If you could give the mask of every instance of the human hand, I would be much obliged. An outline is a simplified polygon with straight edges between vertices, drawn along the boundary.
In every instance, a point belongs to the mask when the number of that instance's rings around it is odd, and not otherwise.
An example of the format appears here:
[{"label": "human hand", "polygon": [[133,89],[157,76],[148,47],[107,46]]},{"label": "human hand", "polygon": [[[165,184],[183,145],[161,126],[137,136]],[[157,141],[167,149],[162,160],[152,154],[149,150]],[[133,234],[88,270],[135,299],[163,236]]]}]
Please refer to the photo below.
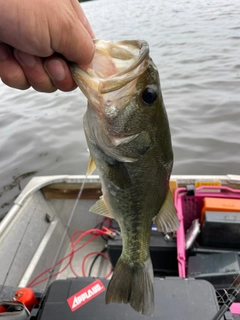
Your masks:
[{"label": "human hand", "polygon": [[0,79],[7,85],[11,87],[24,90],[32,86],[35,90],[43,92],[52,92],[58,89],[65,91],[70,91],[77,87],[71,76],[66,60],[72,61],[80,65],[84,70],[90,64],[94,54],[94,45],[92,39],[94,35],[90,25],[80,5],[77,0],[43,0],[39,1],[27,0],[0,0]]}]

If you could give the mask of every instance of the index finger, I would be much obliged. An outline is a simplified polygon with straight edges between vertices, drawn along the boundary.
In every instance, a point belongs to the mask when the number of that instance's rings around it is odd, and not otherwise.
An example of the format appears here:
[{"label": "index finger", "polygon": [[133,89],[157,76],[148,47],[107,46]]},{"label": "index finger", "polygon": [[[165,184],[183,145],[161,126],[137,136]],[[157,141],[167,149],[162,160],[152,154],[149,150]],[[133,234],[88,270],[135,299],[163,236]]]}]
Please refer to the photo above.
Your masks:
[{"label": "index finger", "polygon": [[79,0],[71,0],[72,5],[77,15],[79,20],[80,20],[82,24],[88,32],[91,38],[94,38],[95,36],[90,24],[81,6],[78,1]]}]

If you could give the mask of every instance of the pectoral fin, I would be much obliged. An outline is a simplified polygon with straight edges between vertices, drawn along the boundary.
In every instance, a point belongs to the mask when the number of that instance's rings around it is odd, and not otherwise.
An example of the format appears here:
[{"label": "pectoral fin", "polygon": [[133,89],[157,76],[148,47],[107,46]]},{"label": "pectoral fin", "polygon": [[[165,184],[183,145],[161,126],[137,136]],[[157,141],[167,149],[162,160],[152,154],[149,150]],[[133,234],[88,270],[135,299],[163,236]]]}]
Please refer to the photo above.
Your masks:
[{"label": "pectoral fin", "polygon": [[86,175],[89,176],[87,175],[91,175],[96,168],[96,165],[92,157],[90,155],[89,159],[87,171]]},{"label": "pectoral fin", "polygon": [[106,205],[105,201],[103,197],[101,197],[90,209],[91,212],[101,215],[111,218],[113,218],[113,217]]},{"label": "pectoral fin", "polygon": [[124,189],[128,187],[132,184],[131,179],[127,170],[124,164],[124,163],[116,161],[114,162],[116,163],[110,164],[108,162],[107,174],[108,178],[113,184],[119,188]]},{"label": "pectoral fin", "polygon": [[166,197],[164,202],[159,212],[154,219],[154,223],[159,231],[166,233],[177,230],[179,226],[179,221],[177,216],[175,207],[174,205],[172,196],[170,190],[169,190]]}]

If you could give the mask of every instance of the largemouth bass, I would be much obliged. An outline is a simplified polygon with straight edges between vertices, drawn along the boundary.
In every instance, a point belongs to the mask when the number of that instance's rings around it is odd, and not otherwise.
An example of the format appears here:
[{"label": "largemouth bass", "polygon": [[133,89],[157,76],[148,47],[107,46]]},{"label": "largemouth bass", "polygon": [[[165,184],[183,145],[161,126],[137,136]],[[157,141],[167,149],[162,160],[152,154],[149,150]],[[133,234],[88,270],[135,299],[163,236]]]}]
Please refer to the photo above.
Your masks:
[{"label": "largemouth bass", "polygon": [[101,179],[103,195],[90,210],[95,213],[116,219],[120,226],[123,243],[122,253],[116,265],[106,293],[106,303],[115,302],[129,303],[133,309],[145,315],[151,315],[154,309],[153,271],[149,250],[150,233],[153,222],[159,230],[166,233],[177,229],[179,224],[169,187],[169,180],[173,163],[173,156],[169,126],[161,92],[160,83],[157,69],[149,55],[149,47],[145,41],[130,41],[110,42],[99,40],[94,40],[96,49],[92,67],[86,72],[82,70],[76,65],[71,65],[71,72],[76,82],[88,99],[88,105],[84,120],[84,127],[86,138],[90,153],[89,174],[97,167]]}]

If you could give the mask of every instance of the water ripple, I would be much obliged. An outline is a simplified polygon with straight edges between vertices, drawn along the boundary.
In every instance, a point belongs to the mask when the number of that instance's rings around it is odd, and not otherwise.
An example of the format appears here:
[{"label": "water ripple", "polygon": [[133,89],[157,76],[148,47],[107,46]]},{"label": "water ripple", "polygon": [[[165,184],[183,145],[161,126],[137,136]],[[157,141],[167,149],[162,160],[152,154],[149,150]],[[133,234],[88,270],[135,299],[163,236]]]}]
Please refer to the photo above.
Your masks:
[{"label": "water ripple", "polygon": [[[239,24],[240,2],[235,0],[190,1],[184,0],[169,1],[165,0],[156,1],[152,0],[99,0],[83,3],[84,9],[98,38],[113,40],[128,39],[144,39],[149,42],[151,55],[159,70],[164,99],[170,121],[175,158],[174,173],[181,174],[223,174],[232,173],[239,174],[240,144],[240,65],[239,61],[240,53],[240,28]],[[6,212],[13,200],[19,192],[17,177],[21,177],[21,187],[31,178],[26,173],[33,172],[38,175],[57,174],[78,174],[85,173],[87,164],[88,154],[82,127],[82,119],[86,106],[86,100],[78,89],[69,93],[57,92],[50,94],[38,93],[30,89],[23,92],[6,87],[0,82],[1,101],[0,116],[0,143],[1,147],[0,160],[1,179],[0,184],[0,216]]]}]

